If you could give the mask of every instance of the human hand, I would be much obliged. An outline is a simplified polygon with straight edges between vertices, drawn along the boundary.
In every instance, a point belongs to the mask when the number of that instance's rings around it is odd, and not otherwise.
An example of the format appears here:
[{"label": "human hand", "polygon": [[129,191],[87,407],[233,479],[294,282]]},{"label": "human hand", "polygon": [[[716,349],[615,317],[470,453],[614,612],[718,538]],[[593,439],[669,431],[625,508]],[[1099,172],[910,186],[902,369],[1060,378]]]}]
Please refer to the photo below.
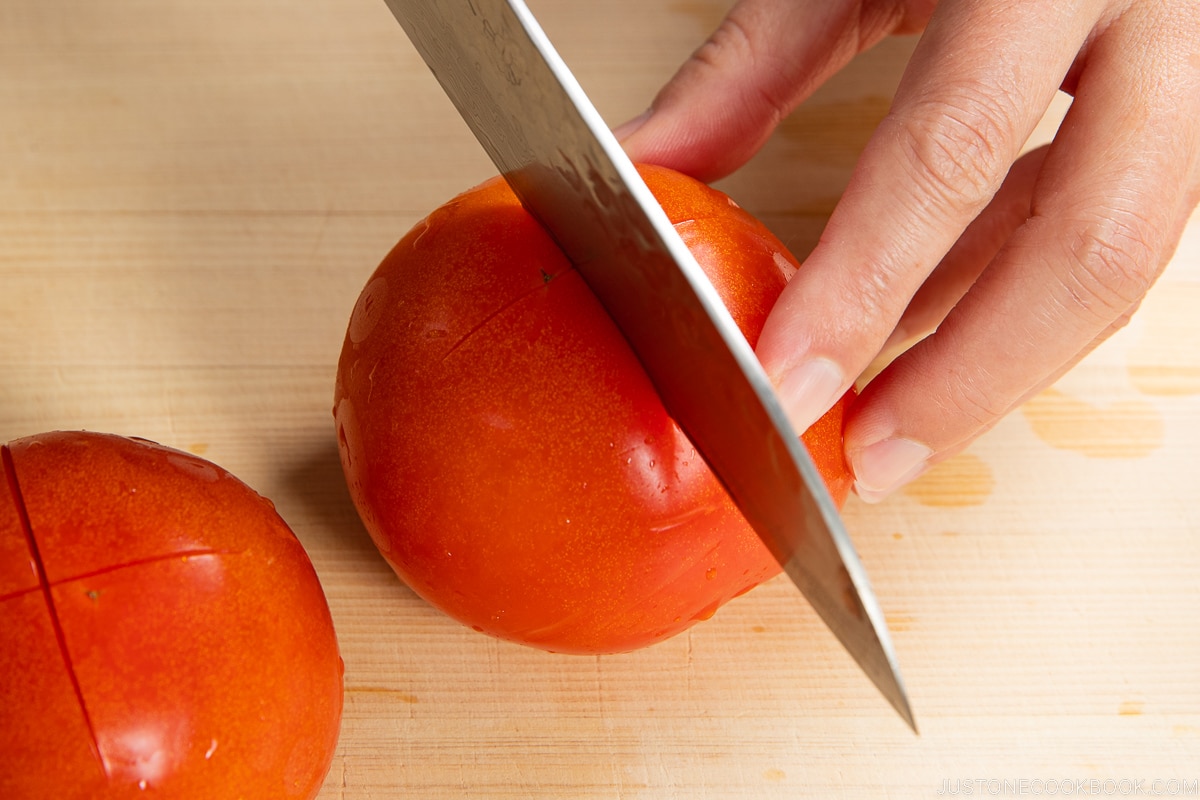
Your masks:
[{"label": "human hand", "polygon": [[[783,117],[852,57],[892,33],[923,31],[887,116],[875,131],[818,243],[771,313],[756,350],[797,430],[804,430],[843,393],[884,347],[936,330],[906,351],[868,384],[846,422],[845,447],[860,497],[875,502],[963,448],[1032,395],[1049,385],[1127,321],[1168,261],[1200,196],[1200,3],[1190,0],[859,0],[740,0],[720,27],[659,93],[649,112],[616,130],[631,158],[672,167],[709,181],[733,171],[753,155]],[[1075,98],[1051,145],[1021,156],[1022,147],[1060,87]]]}]

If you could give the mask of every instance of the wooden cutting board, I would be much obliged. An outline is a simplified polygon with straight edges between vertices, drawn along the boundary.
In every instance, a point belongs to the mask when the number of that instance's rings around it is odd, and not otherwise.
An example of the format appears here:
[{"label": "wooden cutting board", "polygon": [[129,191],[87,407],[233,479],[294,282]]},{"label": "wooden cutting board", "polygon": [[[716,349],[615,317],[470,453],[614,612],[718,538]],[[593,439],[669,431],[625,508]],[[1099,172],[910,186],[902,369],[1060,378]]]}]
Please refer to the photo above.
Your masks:
[{"label": "wooden cutting board", "polygon": [[[307,546],[328,594],[347,667],[343,736],[322,798],[725,798],[934,797],[947,792],[1005,795],[1037,781],[1181,782],[1188,789],[1200,778],[1200,290],[1200,221],[1194,219],[1166,273],[1130,326],[969,449],[880,506],[850,502],[846,519],[888,616],[922,733],[916,738],[901,724],[786,581],[771,581],[674,640],[634,654],[597,658],[556,656],[484,638],[431,610],[395,578],[373,549],[348,501],[337,460],[330,412],[334,368],[349,312],[365,279],[394,241],[429,210],[493,171],[380,0],[95,0],[8,0],[0,6],[0,370],[0,442],[51,428],[85,428],[145,436],[214,459],[271,498]],[[913,42],[899,38],[861,58],[786,121],[758,158],[721,186],[771,225],[802,257],[812,246],[874,124],[883,114]],[[727,3],[702,0],[538,0],[533,8],[610,124],[632,116],[719,20]],[[1035,138],[1049,136],[1064,104],[1059,103]]]}]

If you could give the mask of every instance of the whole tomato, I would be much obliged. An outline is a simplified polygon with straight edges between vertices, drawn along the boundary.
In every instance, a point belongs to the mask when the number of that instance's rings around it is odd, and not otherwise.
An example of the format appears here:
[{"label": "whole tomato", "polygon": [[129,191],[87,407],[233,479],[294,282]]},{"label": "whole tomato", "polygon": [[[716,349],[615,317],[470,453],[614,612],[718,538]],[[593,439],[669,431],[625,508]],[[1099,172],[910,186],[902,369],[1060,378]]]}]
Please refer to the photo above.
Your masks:
[{"label": "whole tomato", "polygon": [[[451,199],[401,239],[368,281],[352,313],[338,367],[334,412],[342,463],[354,502],[377,547],[399,576],[423,598],[474,629],[556,652],[594,653],[630,650],[664,639],[713,614],[720,605],[780,572],[777,564],[667,412],[626,342],[572,265],[499,178]],[[770,308],[798,264],[776,237],[723,194],[671,170],[640,166],[642,175],[753,345]],[[803,438],[839,504],[851,485],[841,450],[845,398]]]},{"label": "whole tomato", "polygon": [[313,798],[319,791],[336,747],[343,701],[342,665],[325,596],[305,551],[270,503],[214,463],[148,442],[104,434],[59,432],[19,439],[1,448],[0,487],[0,796],[7,800],[165,798],[193,800],[248,798]]}]

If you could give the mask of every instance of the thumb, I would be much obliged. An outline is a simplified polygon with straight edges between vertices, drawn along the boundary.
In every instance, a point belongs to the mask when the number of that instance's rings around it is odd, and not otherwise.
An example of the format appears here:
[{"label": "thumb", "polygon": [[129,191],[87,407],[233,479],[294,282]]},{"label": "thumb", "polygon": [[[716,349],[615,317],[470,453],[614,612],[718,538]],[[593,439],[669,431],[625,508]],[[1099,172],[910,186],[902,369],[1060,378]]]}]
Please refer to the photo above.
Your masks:
[{"label": "thumb", "polygon": [[707,182],[735,171],[758,151],[781,120],[842,65],[905,23],[904,3],[886,0],[739,0],[709,39],[686,61],[655,98],[649,110],[614,130],[632,160],[667,166]]}]

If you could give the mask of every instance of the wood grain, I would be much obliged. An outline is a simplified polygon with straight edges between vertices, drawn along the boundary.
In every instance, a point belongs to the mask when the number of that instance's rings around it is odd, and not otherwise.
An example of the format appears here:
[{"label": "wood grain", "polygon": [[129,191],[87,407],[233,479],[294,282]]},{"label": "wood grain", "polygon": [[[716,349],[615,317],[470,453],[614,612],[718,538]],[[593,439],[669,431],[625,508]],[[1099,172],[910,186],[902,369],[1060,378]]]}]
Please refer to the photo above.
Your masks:
[{"label": "wood grain", "polygon": [[[0,8],[0,410],[0,442],[51,428],[86,428],[145,436],[212,458],[273,499],[310,551],[331,602],[347,667],[342,743],[321,798],[934,798],[946,779],[1200,779],[1200,378],[1200,222],[1193,220],[1173,262],[1133,323],[1065,378],[960,456],[880,506],[850,503],[846,519],[888,616],[922,733],[911,735],[784,580],[769,582],[685,634],[646,651],[604,658],[560,657],[487,639],[442,617],[404,587],[378,557],[349,503],[336,456],[330,410],[337,353],[358,290],[392,243],[429,210],[493,171],[379,0],[214,0],[7,0]],[[900,38],[861,58],[791,117],[756,160],[721,186],[762,217],[801,255],[810,249],[897,81],[913,42]],[[615,124],[635,114],[721,16],[725,2],[541,0],[533,7],[607,120]]]}]

